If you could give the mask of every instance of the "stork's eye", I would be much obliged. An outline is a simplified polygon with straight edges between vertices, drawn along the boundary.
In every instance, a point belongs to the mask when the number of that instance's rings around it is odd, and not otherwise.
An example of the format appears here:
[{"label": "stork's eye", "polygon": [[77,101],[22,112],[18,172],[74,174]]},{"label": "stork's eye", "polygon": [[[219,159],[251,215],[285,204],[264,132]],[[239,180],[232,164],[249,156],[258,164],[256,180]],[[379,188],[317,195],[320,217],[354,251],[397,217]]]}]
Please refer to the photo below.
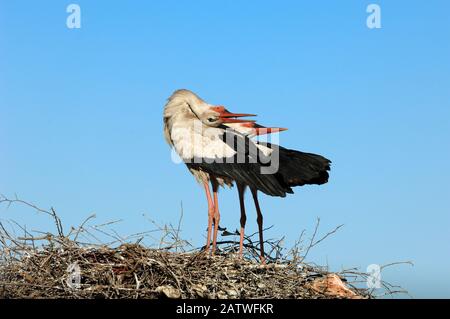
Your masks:
[{"label": "stork's eye", "polygon": [[216,121],[216,119],[211,117],[212,118],[208,118],[208,122],[212,123]]}]

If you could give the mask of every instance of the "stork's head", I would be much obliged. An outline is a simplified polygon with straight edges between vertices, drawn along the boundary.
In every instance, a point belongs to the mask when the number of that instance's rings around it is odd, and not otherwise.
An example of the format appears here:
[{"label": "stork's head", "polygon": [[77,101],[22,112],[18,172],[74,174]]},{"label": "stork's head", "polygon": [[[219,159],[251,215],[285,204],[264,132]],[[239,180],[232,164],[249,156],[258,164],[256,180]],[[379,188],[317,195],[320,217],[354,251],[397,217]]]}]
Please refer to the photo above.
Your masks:
[{"label": "stork's head", "polygon": [[225,109],[225,107],[212,105],[203,100],[191,91],[183,89],[174,92],[169,98],[164,110],[164,118],[166,119],[175,118],[186,121],[198,119],[205,125],[215,127],[225,123],[243,123],[254,122],[250,120],[239,120],[238,117],[255,116],[251,114],[238,114],[232,113]]}]

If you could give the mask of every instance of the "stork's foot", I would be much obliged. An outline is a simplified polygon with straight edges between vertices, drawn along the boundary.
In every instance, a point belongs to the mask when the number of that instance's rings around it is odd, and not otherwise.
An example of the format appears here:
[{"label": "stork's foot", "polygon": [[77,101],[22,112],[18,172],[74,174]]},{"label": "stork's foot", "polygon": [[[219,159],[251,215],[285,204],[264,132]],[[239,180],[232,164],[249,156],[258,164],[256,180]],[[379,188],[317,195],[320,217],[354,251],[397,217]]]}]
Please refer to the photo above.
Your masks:
[{"label": "stork's foot", "polygon": [[205,246],[201,248],[198,253],[199,256],[202,256],[202,258],[207,258],[211,256],[211,251],[210,247],[206,246]]},{"label": "stork's foot", "polygon": [[210,247],[206,246],[204,246],[201,250],[202,253],[210,253]]},{"label": "stork's foot", "polygon": [[218,250],[217,248],[217,244],[213,245],[215,244],[212,245],[211,254],[213,256],[215,256]]},{"label": "stork's foot", "polygon": [[260,256],[260,259],[261,265],[266,265],[266,260],[264,256]]},{"label": "stork's foot", "polygon": [[203,252],[209,254],[211,253],[211,242],[209,238],[205,244],[205,246],[200,250]]}]

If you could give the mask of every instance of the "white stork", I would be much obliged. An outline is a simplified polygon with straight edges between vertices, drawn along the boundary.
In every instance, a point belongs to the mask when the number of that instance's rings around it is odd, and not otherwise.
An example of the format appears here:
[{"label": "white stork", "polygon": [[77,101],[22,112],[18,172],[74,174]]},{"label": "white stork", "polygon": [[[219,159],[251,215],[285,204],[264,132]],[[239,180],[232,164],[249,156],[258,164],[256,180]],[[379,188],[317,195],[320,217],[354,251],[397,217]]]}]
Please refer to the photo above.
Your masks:
[{"label": "white stork", "polygon": [[[169,98],[164,109],[164,133],[166,141],[172,146],[185,163],[190,171],[204,187],[208,203],[208,228],[205,248],[208,252],[213,235],[212,253],[216,251],[217,236],[220,217],[218,202],[218,187],[226,185],[232,186],[233,182],[237,183],[241,210],[240,250],[239,254],[242,258],[245,223],[246,219],[244,200],[244,192],[247,185],[251,189],[257,212],[257,219],[259,231],[261,261],[264,262],[263,219],[257,196],[258,190],[268,195],[273,196],[285,197],[287,193],[293,193],[291,187],[309,184],[322,184],[327,182],[331,161],[319,155],[290,150],[277,145],[255,141],[250,138],[257,135],[283,131],[283,128],[267,128],[259,125],[250,120],[242,120],[237,118],[254,115],[231,113],[222,106],[217,106],[209,104],[189,90],[177,90]],[[213,196],[209,187],[210,182],[212,186]],[[276,169],[272,170],[273,163]]]}]

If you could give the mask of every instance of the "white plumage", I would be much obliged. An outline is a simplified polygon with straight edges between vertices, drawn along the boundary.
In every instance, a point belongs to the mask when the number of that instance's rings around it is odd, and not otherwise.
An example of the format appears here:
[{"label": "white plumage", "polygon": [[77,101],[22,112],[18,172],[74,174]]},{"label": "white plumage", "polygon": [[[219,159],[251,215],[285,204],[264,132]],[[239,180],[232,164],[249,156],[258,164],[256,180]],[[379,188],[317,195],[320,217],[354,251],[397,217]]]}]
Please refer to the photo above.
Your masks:
[{"label": "white plumage", "polygon": [[[218,186],[225,184],[231,186],[235,181],[238,187],[241,211],[240,255],[242,256],[245,220],[245,211],[243,199],[245,189],[248,185],[252,192],[258,216],[258,222],[260,241],[261,259],[264,263],[264,255],[262,229],[262,216],[257,197],[258,190],[272,196],[284,197],[288,193],[293,193],[291,186],[301,186],[307,184],[321,184],[327,181],[330,161],[319,155],[290,150],[275,145],[277,152],[273,152],[272,145],[268,144],[261,144],[250,138],[259,135],[283,131],[283,128],[267,128],[257,124],[250,120],[242,120],[237,117],[254,116],[250,114],[239,114],[231,113],[222,106],[214,106],[204,101],[191,91],[185,90],[177,90],[169,98],[164,109],[164,135],[166,140],[175,150],[185,163],[189,170],[204,187],[208,203],[208,228],[206,250],[210,247],[211,236],[213,229],[213,254],[216,248],[217,235],[220,218],[218,199]],[[270,164],[275,153],[277,155],[276,162],[280,161],[279,171],[268,174],[262,173],[264,167]],[[212,186],[213,196],[210,191],[209,182]]]}]

